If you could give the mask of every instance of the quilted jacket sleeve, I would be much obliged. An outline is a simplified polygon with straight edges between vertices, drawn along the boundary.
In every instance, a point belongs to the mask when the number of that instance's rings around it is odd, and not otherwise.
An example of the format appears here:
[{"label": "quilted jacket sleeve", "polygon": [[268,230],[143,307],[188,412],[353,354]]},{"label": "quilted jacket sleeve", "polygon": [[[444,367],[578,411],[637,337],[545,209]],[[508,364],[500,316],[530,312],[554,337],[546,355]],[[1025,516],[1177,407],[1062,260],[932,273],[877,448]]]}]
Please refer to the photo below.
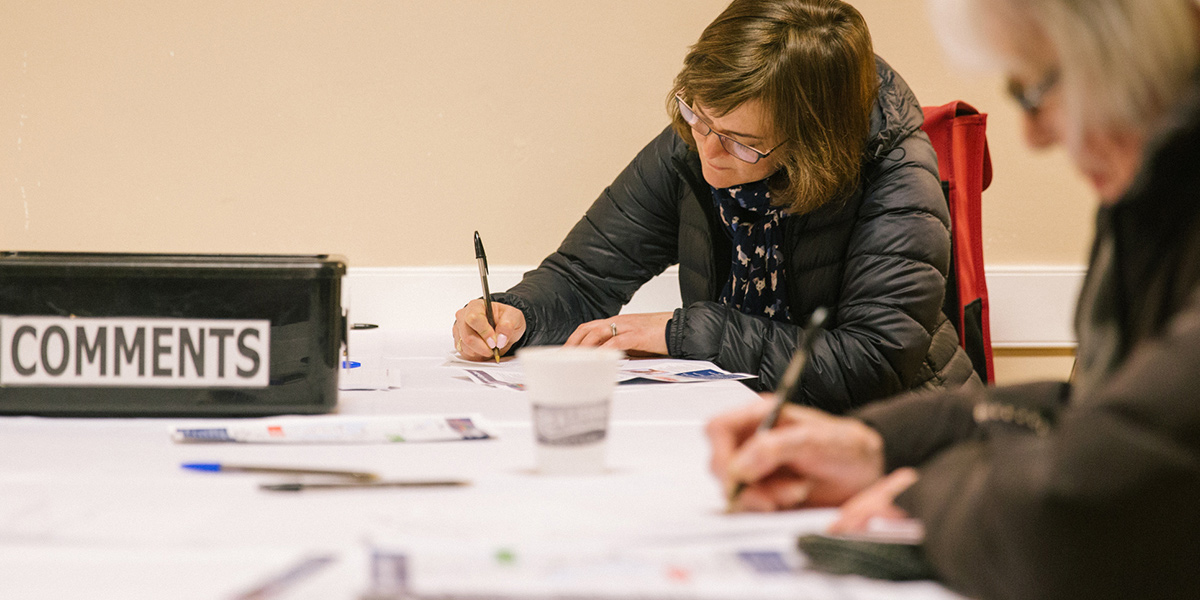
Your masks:
[{"label": "quilted jacket sleeve", "polygon": [[[934,332],[945,319],[941,312],[950,257],[949,216],[936,172],[936,158],[924,133],[915,132],[865,173],[864,196],[856,215],[847,251],[839,303],[833,308],[836,324],[817,340],[796,401],[839,413],[910,388],[916,383],[930,349]],[[725,368],[758,375],[762,388],[774,390],[797,344],[798,326],[747,315],[714,302],[698,302],[676,313],[669,345],[673,356],[711,360]]]},{"label": "quilted jacket sleeve", "polygon": [[493,299],[520,308],[526,317],[527,332],[520,345],[543,345],[563,343],[580,323],[615,315],[641,285],[677,261],[678,201],[682,182],[670,157],[685,144],[669,127],[645,147],[593,204],[569,233],[558,249],[506,293],[492,295]]}]

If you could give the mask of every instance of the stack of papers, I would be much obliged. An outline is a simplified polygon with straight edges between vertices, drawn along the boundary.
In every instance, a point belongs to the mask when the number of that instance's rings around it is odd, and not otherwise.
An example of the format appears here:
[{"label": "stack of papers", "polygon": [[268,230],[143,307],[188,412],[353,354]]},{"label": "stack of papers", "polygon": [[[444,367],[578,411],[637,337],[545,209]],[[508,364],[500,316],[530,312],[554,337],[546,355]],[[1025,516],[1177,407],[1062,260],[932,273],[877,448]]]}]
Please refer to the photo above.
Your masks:
[{"label": "stack of papers", "polygon": [[175,442],[314,443],[381,443],[474,440],[495,437],[486,421],[479,414],[451,415],[414,415],[377,417],[329,415],[291,416],[217,421],[211,420],[199,425],[170,425],[167,430]]},{"label": "stack of papers", "polygon": [[390,597],[500,599],[605,598],[788,599],[804,597],[804,582],[795,578],[803,567],[803,559],[789,539],[767,543],[748,543],[739,547],[704,545],[637,547],[610,546],[585,543],[557,544],[534,543],[514,544],[461,543],[440,545],[427,543],[405,548],[377,548],[373,553],[371,590],[376,598],[390,592]]},{"label": "stack of papers", "polygon": [[[495,539],[421,540],[374,544],[369,557],[369,581],[365,598],[409,598],[521,600],[550,600],[562,598],[676,600],[769,600],[871,598],[938,600],[960,600],[959,596],[930,581],[894,582],[832,575],[814,570],[808,557],[796,547],[797,532],[790,522],[833,511],[817,510],[758,516],[715,517],[720,526],[704,527],[705,518],[695,523],[699,531],[685,529],[668,536],[601,536],[562,541],[530,540],[502,543]],[[763,531],[760,526],[763,519],[776,522],[777,531]]]},{"label": "stack of papers", "polygon": [[[726,371],[707,361],[671,359],[636,359],[622,361],[617,380],[621,384],[658,382],[665,383],[693,383],[711,381],[753,379],[755,375]],[[471,381],[485,386],[510,389],[519,391],[524,390],[524,380],[519,358],[513,357],[502,358],[500,363],[467,361],[456,355],[449,358],[442,366],[462,371]]]}]

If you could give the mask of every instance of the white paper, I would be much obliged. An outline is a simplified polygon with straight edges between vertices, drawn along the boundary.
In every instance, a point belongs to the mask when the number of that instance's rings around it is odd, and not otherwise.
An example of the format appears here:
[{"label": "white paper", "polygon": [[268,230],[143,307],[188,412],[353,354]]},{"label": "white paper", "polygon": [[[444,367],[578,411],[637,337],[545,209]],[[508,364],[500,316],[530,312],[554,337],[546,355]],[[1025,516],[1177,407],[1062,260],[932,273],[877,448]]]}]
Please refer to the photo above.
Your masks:
[{"label": "white paper", "polygon": [[194,425],[170,425],[167,430],[175,442],[320,443],[382,443],[444,441],[484,439],[494,436],[485,420],[478,414],[461,415],[422,415],[375,417],[359,416],[290,416],[240,420],[208,421]]},{"label": "white paper", "polygon": [[[720,368],[708,361],[672,359],[637,359],[622,361],[617,376],[617,383],[644,383],[648,382],[691,383],[710,381],[751,379],[757,376],[743,373],[733,373]],[[518,357],[503,357],[501,363],[468,361],[455,354],[441,366],[461,370],[470,381],[490,387],[510,389],[520,391],[524,389],[524,377]]]},{"label": "white paper", "polygon": [[398,375],[391,372],[385,359],[385,341],[383,332],[377,327],[367,329],[352,329],[348,332],[349,338],[346,348],[347,352],[340,361],[338,390],[385,390],[391,387],[399,387]]}]

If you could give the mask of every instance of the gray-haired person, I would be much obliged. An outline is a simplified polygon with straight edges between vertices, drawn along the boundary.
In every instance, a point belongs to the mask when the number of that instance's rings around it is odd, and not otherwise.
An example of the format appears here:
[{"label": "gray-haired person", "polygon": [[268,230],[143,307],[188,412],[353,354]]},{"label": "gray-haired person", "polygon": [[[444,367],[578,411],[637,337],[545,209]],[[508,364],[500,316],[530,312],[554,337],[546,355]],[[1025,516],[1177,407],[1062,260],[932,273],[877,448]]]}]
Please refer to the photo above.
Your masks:
[{"label": "gray-haired person", "polygon": [[1089,269],[1076,312],[1078,347],[1075,380],[899,398],[874,404],[846,418],[790,406],[774,431],[754,436],[754,427],[771,405],[768,401],[717,417],[709,425],[714,471],[726,484],[749,483],[738,499],[742,510],[767,510],[816,505],[843,506],[834,531],[858,530],[874,517],[911,515],[924,522],[923,553],[937,576],[954,589],[982,598],[1036,599],[1041,598],[1200,598],[1200,349],[1200,10],[1194,0],[943,0],[936,8],[952,39],[969,40],[969,50],[988,56],[1008,76],[1010,93],[1025,111],[1025,137],[1033,148],[1064,144],[1078,171],[1092,183],[1100,199]]}]

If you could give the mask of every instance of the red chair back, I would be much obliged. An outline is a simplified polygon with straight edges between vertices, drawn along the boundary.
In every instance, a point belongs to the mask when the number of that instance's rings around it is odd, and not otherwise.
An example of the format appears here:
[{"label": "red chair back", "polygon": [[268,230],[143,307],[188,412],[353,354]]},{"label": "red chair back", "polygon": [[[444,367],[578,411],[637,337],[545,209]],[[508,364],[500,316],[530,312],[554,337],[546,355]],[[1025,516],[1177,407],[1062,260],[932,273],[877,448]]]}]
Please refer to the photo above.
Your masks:
[{"label": "red chair back", "polygon": [[994,382],[993,361],[990,333],[988,296],[985,277],[982,238],[981,211],[982,192],[991,184],[992,171],[986,136],[986,116],[965,102],[955,101],[938,107],[924,107],[924,130],[929,137],[938,156],[939,172],[951,214],[952,261],[944,309],[958,328],[960,343],[968,353],[979,376],[986,383]]}]

